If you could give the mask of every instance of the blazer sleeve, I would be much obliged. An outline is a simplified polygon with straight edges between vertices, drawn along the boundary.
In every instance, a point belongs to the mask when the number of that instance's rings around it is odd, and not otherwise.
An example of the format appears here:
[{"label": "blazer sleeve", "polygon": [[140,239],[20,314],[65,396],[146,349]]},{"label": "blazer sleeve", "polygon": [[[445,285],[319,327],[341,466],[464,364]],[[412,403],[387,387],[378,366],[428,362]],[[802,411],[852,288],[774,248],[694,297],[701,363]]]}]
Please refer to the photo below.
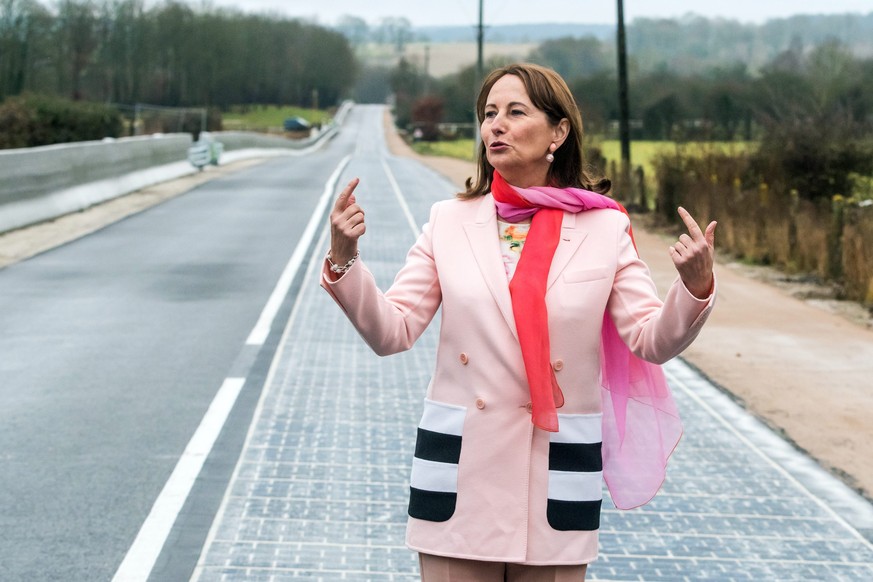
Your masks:
[{"label": "blazer sleeve", "polygon": [[630,221],[622,214],[623,228],[619,229],[616,273],[607,308],[622,338],[633,353],[642,359],[660,364],[678,355],[694,341],[713,308],[716,295],[716,283],[709,297],[702,300],[691,294],[677,275],[663,302],[659,299],[656,288],[646,265],[638,256],[628,232]]},{"label": "blazer sleeve", "polygon": [[434,316],[441,302],[441,290],[433,252],[433,228],[437,216],[439,203],[432,207],[429,222],[424,225],[421,235],[408,253],[404,264],[389,289],[383,293],[377,286],[375,278],[360,258],[342,277],[335,281],[330,280],[328,263],[325,259],[322,269],[321,285],[343,310],[350,321],[368,345],[381,357],[410,349],[426,328]]}]

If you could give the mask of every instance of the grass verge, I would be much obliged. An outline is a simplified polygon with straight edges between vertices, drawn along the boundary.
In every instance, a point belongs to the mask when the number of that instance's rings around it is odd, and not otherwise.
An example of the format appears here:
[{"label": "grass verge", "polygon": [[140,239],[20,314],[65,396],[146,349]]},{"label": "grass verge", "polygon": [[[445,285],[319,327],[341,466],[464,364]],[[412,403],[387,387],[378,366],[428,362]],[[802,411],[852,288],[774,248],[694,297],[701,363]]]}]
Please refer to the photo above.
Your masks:
[{"label": "grass verge", "polygon": [[331,116],[327,111],[323,110],[289,106],[261,105],[253,105],[249,106],[235,106],[228,112],[222,114],[222,123],[225,130],[270,131],[282,131],[284,119],[291,117],[301,117],[313,124],[326,123],[330,120]]}]

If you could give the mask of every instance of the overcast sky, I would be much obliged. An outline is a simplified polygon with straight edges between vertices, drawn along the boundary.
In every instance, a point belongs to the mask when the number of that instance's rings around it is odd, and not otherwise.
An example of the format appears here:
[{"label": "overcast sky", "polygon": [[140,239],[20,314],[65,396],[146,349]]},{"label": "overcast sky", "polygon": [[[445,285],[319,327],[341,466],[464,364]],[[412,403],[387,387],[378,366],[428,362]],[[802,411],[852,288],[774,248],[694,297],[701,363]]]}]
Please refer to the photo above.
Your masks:
[{"label": "overcast sky", "polygon": [[[474,25],[478,20],[478,0],[206,0],[217,6],[233,7],[252,12],[273,12],[292,17],[306,17],[327,25],[334,24],[341,15],[356,15],[373,24],[385,17],[406,17],[416,26],[439,25]],[[844,13],[849,12],[867,14],[873,12],[873,1],[867,0],[624,0],[626,23],[637,17],[678,17],[690,12],[709,17],[724,17],[742,21],[760,23],[770,18],[783,17],[798,14]],[[484,0],[486,24],[508,24],[554,22],[616,23],[616,0]]]}]

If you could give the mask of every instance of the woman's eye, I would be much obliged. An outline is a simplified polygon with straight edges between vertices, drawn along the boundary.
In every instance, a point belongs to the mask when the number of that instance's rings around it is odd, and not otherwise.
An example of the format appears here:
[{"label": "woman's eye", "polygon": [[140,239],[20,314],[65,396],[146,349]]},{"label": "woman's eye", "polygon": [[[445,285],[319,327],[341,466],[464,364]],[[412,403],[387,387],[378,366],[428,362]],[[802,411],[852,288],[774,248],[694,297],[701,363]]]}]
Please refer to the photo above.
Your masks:
[{"label": "woman's eye", "polygon": [[513,110],[510,112],[514,115],[523,115],[524,113],[524,111],[517,109]]},{"label": "woman's eye", "polygon": [[492,111],[486,111],[484,115],[485,118],[490,118],[495,116],[496,114],[496,112]]}]

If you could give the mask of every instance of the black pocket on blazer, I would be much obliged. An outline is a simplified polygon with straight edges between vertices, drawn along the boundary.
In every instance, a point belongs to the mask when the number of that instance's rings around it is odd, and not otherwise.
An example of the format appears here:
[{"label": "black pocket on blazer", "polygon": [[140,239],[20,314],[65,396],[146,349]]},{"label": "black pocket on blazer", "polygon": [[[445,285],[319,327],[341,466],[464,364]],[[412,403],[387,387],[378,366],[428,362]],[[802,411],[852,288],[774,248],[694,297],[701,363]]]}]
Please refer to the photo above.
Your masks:
[{"label": "black pocket on blazer", "polygon": [[446,521],[452,517],[456,509],[458,466],[461,450],[463,426],[467,408],[437,402],[425,399],[423,416],[419,425],[415,451],[410,479],[410,497],[408,513],[411,517],[424,520],[438,522]]},{"label": "black pocket on blazer", "polygon": [[559,414],[559,432],[550,434],[549,465],[549,481],[547,507],[547,520],[553,529],[561,531],[592,531],[598,529],[602,502],[602,414],[573,415]]}]

